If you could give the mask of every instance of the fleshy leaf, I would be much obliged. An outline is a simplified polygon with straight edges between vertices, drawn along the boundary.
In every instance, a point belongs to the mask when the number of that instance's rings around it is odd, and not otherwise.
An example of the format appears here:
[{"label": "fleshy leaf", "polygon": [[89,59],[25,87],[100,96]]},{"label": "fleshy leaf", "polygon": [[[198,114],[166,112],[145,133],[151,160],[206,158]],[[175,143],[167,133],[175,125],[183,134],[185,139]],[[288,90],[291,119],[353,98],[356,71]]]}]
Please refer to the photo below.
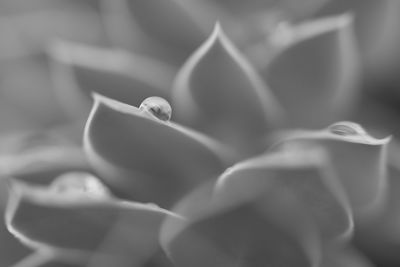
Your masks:
[{"label": "fleshy leaf", "polygon": [[284,14],[289,18],[296,19],[311,15],[324,5],[324,4],[330,0],[304,0],[300,1],[294,0],[285,1],[265,0],[253,0],[245,1],[235,0],[231,1],[215,0],[209,0],[207,1],[215,2],[219,4],[224,8],[228,10],[237,16],[241,16],[245,15],[250,16],[252,15],[270,11],[279,12]]},{"label": "fleshy leaf", "polygon": [[[3,217],[0,223],[0,266],[10,266],[18,261],[23,257],[31,253],[31,249],[28,248],[22,244],[8,231],[4,221]],[[4,177],[0,177],[0,213],[4,216],[5,207],[7,202],[8,196],[8,181]]]},{"label": "fleshy leaf", "polygon": [[40,250],[23,259],[17,263],[9,267],[86,267],[84,260],[74,259],[65,259],[65,257],[56,257],[59,256],[56,252],[50,250],[46,250],[40,251]]},{"label": "fleshy leaf", "polygon": [[183,195],[200,183],[214,178],[223,171],[230,162],[227,149],[217,142],[205,136],[171,122],[161,120],[144,110],[96,95],[94,105],[86,126],[84,142],[88,158],[96,170],[102,174],[108,184],[120,194],[126,197],[142,202],[155,202],[161,205],[171,205]]},{"label": "fleshy leaf", "polygon": [[153,0],[128,0],[127,4],[133,20],[140,29],[155,43],[160,43],[167,53],[172,53],[182,60],[186,58],[206,36],[205,30],[212,27],[213,21],[208,20],[209,16],[200,9],[195,8],[191,3],[183,3],[182,1],[172,0],[157,1]]},{"label": "fleshy leaf", "polygon": [[[316,223],[321,233],[322,239],[342,239],[347,238],[352,234],[353,226],[352,212],[343,188],[333,173],[326,157],[322,150],[306,148],[308,149],[292,147],[294,148],[285,148],[280,151],[268,154],[242,162],[228,169],[220,178],[218,182],[215,194],[219,197],[224,197],[230,199],[230,201],[247,201],[255,198],[255,195],[270,195],[272,191],[286,193],[293,195],[301,206],[304,213],[309,215]],[[261,205],[266,205],[261,198],[260,201]]]},{"label": "fleshy leaf", "polygon": [[58,88],[61,103],[67,103],[66,110],[75,114],[86,117],[90,109],[92,100],[90,96],[93,93],[98,93],[131,105],[139,105],[141,100],[147,97],[155,95],[167,98],[169,94],[168,90],[172,83],[174,72],[169,66],[151,59],[136,55],[120,50],[109,50],[63,42],[58,42],[53,45],[51,52],[54,64],[53,73],[55,84]]},{"label": "fleshy leaf", "polygon": [[184,216],[185,220],[173,218],[166,220],[162,226],[160,239],[162,247],[177,267],[192,266],[253,266],[317,266],[319,255],[319,244],[314,227],[295,200],[288,194],[284,196],[278,192],[273,192],[265,196],[268,200],[265,205],[258,202],[259,195],[254,195],[254,199],[248,200],[226,198],[226,194],[221,196],[213,190],[215,184],[209,183],[198,189],[186,197],[175,207],[174,211]]},{"label": "fleshy leaf", "polygon": [[371,267],[375,266],[360,252],[353,248],[349,246],[340,246],[336,247],[328,247],[324,249],[324,254],[322,262],[320,267],[339,267],[337,266],[344,267]]},{"label": "fleshy leaf", "polygon": [[263,77],[288,113],[290,124],[298,126],[319,127],[333,122],[337,116],[342,116],[348,112],[354,103],[354,90],[355,82],[358,77],[358,63],[357,51],[352,30],[352,17],[346,14],[341,16],[326,18],[301,24],[297,26],[287,26],[285,38],[279,34],[272,35],[272,41],[282,43],[283,49],[262,71]]},{"label": "fleshy leaf", "polygon": [[166,217],[175,215],[154,205],[129,202],[115,199],[95,177],[89,175],[72,173],[56,180],[50,187],[30,186],[22,184],[15,184],[12,189],[11,196],[6,215],[6,220],[9,230],[29,246],[40,247],[48,247],[60,250],[63,255],[71,253],[89,257],[98,254],[104,259],[116,257],[129,262],[130,266],[148,261],[159,250],[158,243],[158,234],[161,223]]},{"label": "fleshy leaf", "polygon": [[[87,161],[82,148],[58,133],[49,130],[46,132],[38,132],[34,131],[21,134],[14,134],[8,137],[3,137],[0,143],[0,175],[4,177],[11,177],[31,183],[44,184],[48,184],[56,177],[65,172],[76,171],[90,171],[90,167]],[[70,130],[62,128],[63,132]]]},{"label": "fleshy leaf", "polygon": [[35,149],[19,155],[4,155],[0,158],[1,162],[0,167],[1,171],[1,175],[11,177],[31,183],[44,184],[50,183],[54,178],[63,173],[73,171],[89,171],[90,167],[81,148],[60,146],[61,147],[44,147]]},{"label": "fleshy leaf", "polygon": [[391,138],[379,139],[372,138],[359,124],[344,121],[333,124],[325,129],[318,131],[303,131],[295,132],[286,137],[283,142],[302,142],[320,145],[326,149],[331,159],[334,171],[344,187],[349,199],[354,212],[358,215],[366,215],[379,209],[385,199],[387,186],[386,170],[387,145]]},{"label": "fleshy leaf", "polygon": [[331,1],[316,14],[317,17],[322,17],[340,14],[344,12],[350,12],[354,14],[354,26],[355,32],[361,52],[365,55],[370,56],[375,52],[385,47],[385,42],[389,41],[393,41],[392,37],[397,34],[389,31],[397,28],[396,20],[395,15],[399,8],[398,1],[394,0],[384,0],[380,1],[368,0],[355,0],[351,1],[341,0],[334,0],[336,1]]},{"label": "fleshy leaf", "polygon": [[398,252],[400,245],[400,205],[399,207],[400,200],[399,196],[400,184],[400,147],[397,140],[393,140],[388,147],[388,188],[386,205],[384,207],[383,211],[376,216],[369,220],[360,221],[358,228],[358,235],[356,235],[356,245],[382,266],[389,265],[400,261],[400,256]]},{"label": "fleshy leaf", "polygon": [[270,129],[273,123],[277,122],[282,114],[276,101],[255,71],[235,47],[217,24],[212,34],[208,39],[188,60],[181,69],[177,76],[173,90],[173,102],[177,118],[185,123],[219,138],[224,142],[240,148],[248,147],[249,143],[258,139]]}]

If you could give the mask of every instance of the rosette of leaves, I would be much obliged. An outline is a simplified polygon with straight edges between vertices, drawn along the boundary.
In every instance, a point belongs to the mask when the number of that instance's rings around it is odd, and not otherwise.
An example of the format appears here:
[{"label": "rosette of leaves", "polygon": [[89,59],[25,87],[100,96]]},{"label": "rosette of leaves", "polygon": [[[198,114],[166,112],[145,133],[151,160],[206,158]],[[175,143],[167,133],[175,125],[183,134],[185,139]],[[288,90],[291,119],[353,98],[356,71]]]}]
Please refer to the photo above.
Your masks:
[{"label": "rosette of leaves", "polygon": [[[177,73],[168,65],[141,55],[60,43],[52,52],[55,58],[55,73],[61,94],[68,99],[65,109],[75,118],[87,120],[83,136],[83,151],[68,144],[24,150],[25,158],[20,155],[7,157],[12,167],[3,170],[3,176],[14,177],[19,182],[12,182],[6,214],[7,227],[14,235],[36,252],[15,266],[313,266],[372,266],[352,245],[351,237],[359,221],[377,214],[385,204],[387,183],[385,175],[387,139],[374,139],[357,124],[346,122],[332,123],[345,117],[354,105],[357,94],[352,90],[358,73],[352,31],[352,18],[347,14],[294,25],[286,24],[270,37],[272,46],[254,66],[217,24],[213,32],[186,61]],[[330,125],[322,130],[292,131],[291,127],[320,128]]]}]

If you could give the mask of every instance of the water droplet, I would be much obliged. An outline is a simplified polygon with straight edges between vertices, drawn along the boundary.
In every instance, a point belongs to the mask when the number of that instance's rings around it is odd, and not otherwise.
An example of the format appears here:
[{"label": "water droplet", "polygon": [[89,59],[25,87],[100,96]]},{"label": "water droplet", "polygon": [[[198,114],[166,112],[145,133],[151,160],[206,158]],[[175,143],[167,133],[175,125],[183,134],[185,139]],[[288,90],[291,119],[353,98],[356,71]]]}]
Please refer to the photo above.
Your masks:
[{"label": "water droplet", "polygon": [[351,122],[338,122],[340,123],[336,123],[328,127],[328,128],[330,132],[338,135],[345,136],[356,135],[365,134],[365,131],[359,124]]},{"label": "water droplet", "polygon": [[110,196],[108,189],[95,177],[88,173],[72,172],[73,173],[68,173],[60,176],[55,179],[51,185],[51,187],[55,192],[63,194],[83,194],[88,196],[101,197],[106,197]]},{"label": "water droplet", "polygon": [[149,97],[144,100],[141,104],[139,108],[140,111],[144,112],[149,113],[160,120],[164,121],[168,121],[171,119],[172,109],[169,103],[164,99],[160,97],[158,97],[152,96],[154,97]]}]

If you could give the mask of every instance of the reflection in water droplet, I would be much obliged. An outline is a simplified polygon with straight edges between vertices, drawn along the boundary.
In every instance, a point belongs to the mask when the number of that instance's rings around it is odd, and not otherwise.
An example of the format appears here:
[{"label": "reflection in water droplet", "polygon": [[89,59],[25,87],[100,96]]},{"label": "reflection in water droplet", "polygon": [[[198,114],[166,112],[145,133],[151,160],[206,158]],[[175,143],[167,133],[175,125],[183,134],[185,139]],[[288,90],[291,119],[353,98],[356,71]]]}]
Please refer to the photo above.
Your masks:
[{"label": "reflection in water droplet", "polygon": [[110,196],[110,193],[106,187],[95,177],[90,174],[86,173],[75,172],[71,172],[60,176],[55,179],[51,185],[51,187],[55,192],[63,194],[84,194],[88,196],[97,197],[106,197]]},{"label": "reflection in water droplet", "polygon": [[160,120],[164,121],[168,121],[171,119],[172,109],[169,103],[164,99],[160,97],[148,97],[141,103],[140,108],[139,106],[140,111],[144,112],[149,113],[154,116]]},{"label": "reflection in water droplet", "polygon": [[328,127],[328,128],[330,132],[335,134],[344,136],[355,135],[365,134],[365,130],[358,124],[357,123],[349,122],[343,121],[345,122],[339,122],[332,125]]}]

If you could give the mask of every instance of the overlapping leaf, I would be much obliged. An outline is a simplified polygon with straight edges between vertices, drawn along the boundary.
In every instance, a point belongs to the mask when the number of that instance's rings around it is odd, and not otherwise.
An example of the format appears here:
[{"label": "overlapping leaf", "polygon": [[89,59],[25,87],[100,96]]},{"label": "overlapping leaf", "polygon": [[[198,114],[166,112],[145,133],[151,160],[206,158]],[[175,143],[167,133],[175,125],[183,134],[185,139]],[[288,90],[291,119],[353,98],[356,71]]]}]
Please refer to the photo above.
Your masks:
[{"label": "overlapping leaf", "polygon": [[133,105],[139,105],[144,98],[155,95],[168,98],[173,76],[173,70],[164,63],[137,55],[119,50],[109,50],[68,43],[60,43],[53,45],[52,54],[54,62],[53,74],[60,98],[60,102],[66,104],[65,109],[69,112],[75,115],[86,116],[91,106],[92,101],[90,97],[91,93],[98,93],[111,98]]},{"label": "overlapping leaf", "polygon": [[352,19],[349,14],[304,23],[297,26],[283,26],[270,38],[275,42],[280,42],[283,47],[282,51],[261,71],[265,80],[279,100],[288,114],[289,124],[304,127],[320,127],[332,122],[337,116],[341,116],[350,110],[354,104],[354,88],[358,72],[358,62],[356,46],[352,31]]},{"label": "overlapping leaf", "polygon": [[[351,219],[341,199],[337,199],[331,184],[327,186],[316,179],[313,170],[303,176],[299,173],[310,162],[303,158],[301,163],[279,157],[271,156],[271,158],[259,158],[239,164],[227,170],[221,177],[215,188],[213,184],[207,184],[185,198],[175,207],[175,211],[185,216],[187,220],[168,219],[163,225],[161,233],[161,244],[177,266],[264,266],[274,265],[283,266],[312,266],[318,262],[319,254],[319,248],[314,221],[330,236],[346,234],[351,226]],[[291,185],[289,179],[300,179]],[[305,187],[300,186],[301,182],[305,182]],[[290,165],[284,167],[286,162]]]},{"label": "overlapping leaf", "polygon": [[382,211],[372,218],[372,219],[361,221],[358,226],[358,235],[356,235],[356,244],[367,253],[377,262],[382,265],[388,265],[399,262],[400,258],[398,253],[400,236],[400,212],[399,204],[400,172],[399,144],[393,140],[388,148],[388,187],[386,203]]},{"label": "overlapping leaf", "polygon": [[[220,177],[216,192],[217,197],[224,197],[230,199],[230,201],[247,201],[254,198],[258,194],[267,195],[274,191],[280,194],[289,194],[295,197],[302,206],[302,211],[314,220],[324,239],[342,239],[351,236],[353,228],[353,223],[352,214],[348,200],[341,185],[337,180],[329,165],[325,154],[321,151],[311,148],[283,148],[282,151],[277,152],[246,161],[231,168],[225,174]],[[263,201],[261,196],[259,201],[265,205],[268,198]]]},{"label": "overlapping leaf", "polygon": [[37,133],[33,132],[20,136],[16,135],[8,138],[4,138],[3,144],[0,145],[2,152],[0,158],[0,175],[3,177],[11,177],[31,183],[38,184],[49,184],[54,178],[63,173],[73,171],[90,171],[90,167],[82,149],[64,138],[49,132],[45,133]]},{"label": "overlapping leaf", "polygon": [[304,17],[312,14],[324,5],[329,0],[303,0],[299,1],[293,0],[281,0],[277,1],[263,0],[258,0],[242,1],[238,0],[232,1],[208,0],[208,1],[217,3],[237,16],[244,15],[250,16],[256,14],[262,13],[266,13],[271,10],[278,12],[284,13],[288,17],[294,19]]},{"label": "overlapping leaf", "polygon": [[[27,256],[31,251],[31,249],[27,248],[16,239],[13,235],[9,233],[5,224],[4,219],[0,222],[0,266],[10,266],[21,258]],[[8,194],[8,182],[3,178],[5,177],[0,177],[0,212],[4,215],[5,207],[7,202]]]},{"label": "overlapping leaf", "polygon": [[[48,247],[60,250],[63,255],[75,254],[86,257],[92,261],[99,261],[114,262],[118,265],[121,260],[121,266],[133,265],[146,262],[158,252],[158,233],[161,222],[168,216],[177,216],[156,206],[129,202],[119,200],[110,195],[105,187],[95,177],[85,174],[72,173],[60,177],[49,187],[29,186],[21,184],[14,185],[6,216],[6,220],[10,231],[28,245],[36,247]],[[105,266],[99,263],[95,266]]]},{"label": "overlapping leaf", "polygon": [[207,41],[188,59],[178,74],[173,90],[173,103],[178,120],[204,131],[218,138],[224,142],[243,149],[250,147],[251,141],[255,142],[271,128],[280,118],[282,114],[279,105],[274,97],[269,91],[255,71],[222,31],[217,24],[214,31]]},{"label": "overlapping leaf", "polygon": [[324,250],[324,254],[322,262],[320,267],[339,267],[337,266],[344,267],[371,267],[375,266],[361,252],[352,247],[348,245],[335,246],[327,247]]},{"label": "overlapping leaf", "polygon": [[35,252],[21,260],[17,263],[9,267],[85,267],[85,261],[81,259],[66,259],[60,256],[57,252],[45,250],[40,250]]},{"label": "overlapping leaf", "polygon": [[160,43],[162,47],[166,48],[167,53],[175,55],[180,61],[186,58],[206,36],[205,31],[212,27],[213,21],[208,19],[210,15],[201,11],[203,9],[199,9],[189,3],[184,3],[184,1],[176,0],[157,1],[151,0],[128,0],[127,4],[133,20],[144,33],[144,34],[151,38],[152,43]]},{"label": "overlapping leaf", "polygon": [[163,121],[134,107],[96,95],[94,107],[86,126],[84,142],[87,154],[93,166],[107,179],[107,183],[119,193],[129,198],[145,202],[155,202],[161,205],[169,206],[197,185],[209,179],[213,179],[226,168],[231,156],[225,147],[213,140],[198,133],[168,121]]},{"label": "overlapping leaf", "polygon": [[387,184],[386,171],[386,160],[387,148],[390,138],[380,139],[376,139],[367,134],[361,126],[355,123],[349,122],[338,122],[320,131],[308,131],[293,133],[286,140],[286,142],[296,141],[317,144],[325,148],[329,153],[333,166],[333,168],[344,187],[353,209],[357,215],[367,214],[381,208],[386,195]]},{"label": "overlapping leaf", "polygon": [[[397,0],[384,0],[380,1],[366,0],[352,0],[354,1],[339,0],[335,1],[331,1],[318,12],[317,12],[316,16],[320,17],[340,14],[344,12],[350,12],[354,14],[355,22],[354,20],[355,32],[358,40],[358,44],[363,55],[370,57],[374,55],[377,52],[381,52],[385,53],[384,49],[386,49],[395,44],[395,38],[399,38],[395,31],[398,26],[399,5]],[[374,61],[375,60],[380,58],[373,57]],[[373,64],[377,62],[369,62]]]}]

